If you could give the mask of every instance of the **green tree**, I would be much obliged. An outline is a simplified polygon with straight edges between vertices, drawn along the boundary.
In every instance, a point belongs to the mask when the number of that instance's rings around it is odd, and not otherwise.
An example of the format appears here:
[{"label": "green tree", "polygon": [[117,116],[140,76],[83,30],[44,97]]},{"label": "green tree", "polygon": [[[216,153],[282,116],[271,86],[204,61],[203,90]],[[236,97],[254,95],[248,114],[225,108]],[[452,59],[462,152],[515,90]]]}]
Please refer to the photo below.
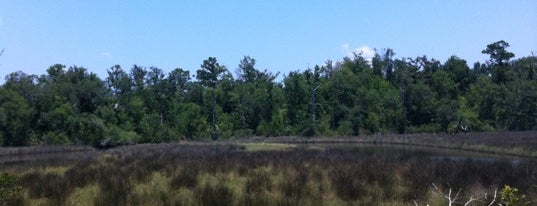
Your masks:
[{"label": "green tree", "polygon": [[116,65],[107,70],[108,76],[106,80],[107,85],[110,90],[111,90],[113,95],[121,97],[122,96],[130,92],[132,88],[131,85],[131,81],[132,81],[127,73],[121,69],[120,65]]},{"label": "green tree", "polygon": [[[237,123],[237,129],[240,129],[242,134],[248,134],[254,132],[259,135],[265,135],[265,133],[273,128],[267,126],[272,120],[272,115],[274,111],[274,108],[278,107],[278,101],[274,98],[275,88],[276,86],[273,80],[278,76],[266,71],[260,71],[255,68],[255,59],[245,56],[241,61],[238,67],[237,72],[238,79],[236,80],[237,84],[235,88],[233,99],[237,104],[237,109],[234,115]],[[264,124],[264,132],[256,131],[262,121]]]},{"label": "green tree", "polygon": [[395,67],[394,63],[393,58],[395,55],[394,51],[393,50],[388,48],[387,50],[386,48],[383,58],[383,64],[382,64],[384,69],[383,70],[385,74],[385,78],[390,82],[394,83],[395,79]]},{"label": "green tree", "polygon": [[513,52],[508,52],[506,49],[510,46],[509,43],[508,43],[503,40],[497,42],[495,42],[486,46],[488,47],[482,51],[483,54],[487,54],[490,55],[490,60],[493,64],[497,65],[502,66],[508,62],[509,62],[509,60],[515,56]]},{"label": "green tree", "polygon": [[39,127],[44,134],[41,139],[42,143],[47,144],[53,145],[68,144],[72,143],[72,142],[67,135],[68,135],[66,128],[68,128],[69,119],[75,117],[75,113],[74,110],[69,103],[64,103],[64,104],[50,111],[42,113],[38,122]]},{"label": "green tree", "polygon": [[35,75],[29,75],[19,71],[17,72],[11,73],[6,76],[6,81],[3,86],[4,88],[8,89],[17,93],[27,101],[30,105],[35,106],[37,103],[37,97],[39,89],[38,84],[37,86],[38,81],[38,77]]},{"label": "green tree", "polygon": [[152,113],[150,114],[145,114],[142,118],[139,124],[139,133],[141,137],[141,143],[155,143],[166,142],[172,139],[169,135],[168,131],[168,126],[163,124],[160,114]]},{"label": "green tree", "polygon": [[424,55],[420,57],[416,57],[415,59],[409,59],[410,63],[413,67],[418,68],[417,80],[418,79],[422,81],[426,84],[430,86],[435,82],[432,79],[433,74],[437,71],[441,69],[442,65],[439,61],[433,58],[434,59],[428,59],[428,57]]},{"label": "green tree", "polygon": [[507,64],[510,59],[514,57],[514,53],[509,52],[505,49],[511,45],[502,40],[497,42],[487,45],[487,48],[482,51],[481,53],[490,55],[490,61],[493,65],[490,65],[492,73],[492,80],[496,83],[502,84],[512,79],[511,72]]},{"label": "green tree", "polygon": [[227,71],[226,67],[220,65],[215,57],[210,57],[202,62],[201,68],[197,70],[197,75],[196,77],[200,84],[210,89],[211,93],[212,107],[211,115],[212,113],[211,119],[213,132],[212,139],[215,140],[219,137],[217,136],[216,113],[216,86],[219,81]]},{"label": "green tree", "polygon": [[144,95],[142,96],[148,113],[158,114],[159,118],[159,121],[161,125],[165,123],[166,119],[167,119],[168,109],[172,103],[172,97],[174,96],[169,94],[168,87],[168,81],[165,77],[164,72],[160,69],[156,67],[150,67],[150,71],[147,73],[146,82],[146,87],[144,90]]},{"label": "green tree", "polygon": [[96,74],[92,73],[88,73],[85,68],[74,66],[76,67],[70,67],[66,74],[71,81],[74,89],[74,95],[75,95],[73,104],[78,106],[78,111],[81,113],[93,113],[99,106],[104,104],[105,100],[104,98],[106,91],[102,80],[98,78]]},{"label": "green tree", "polygon": [[206,87],[211,88],[215,88],[217,84],[227,70],[225,66],[220,65],[215,57],[209,57],[208,59],[204,60],[202,66],[201,64],[201,68],[197,70],[197,75],[196,77],[200,84]]},{"label": "green tree", "polygon": [[196,140],[200,139],[210,133],[207,132],[209,128],[206,120],[202,114],[202,108],[197,104],[190,102],[184,103],[174,104],[170,111],[172,116],[171,121],[171,127],[175,134],[179,136],[183,139],[192,140]]},{"label": "green tree", "polygon": [[182,68],[176,68],[168,74],[167,82],[168,90],[166,91],[170,92],[167,95],[173,96],[175,101],[180,100],[185,100],[187,95],[188,89],[188,84],[190,80],[190,76],[189,71],[181,69]]},{"label": "green tree", "polygon": [[147,73],[147,70],[143,67],[137,65],[133,65],[133,66],[131,69],[130,74],[132,82],[132,86],[134,91],[139,94],[144,90],[145,86],[145,77]]},{"label": "green tree", "polygon": [[107,128],[103,120],[93,114],[87,113],[81,114],[69,117],[66,123],[66,127],[67,133],[72,142],[76,144],[81,144],[94,146],[98,146],[101,141],[105,136],[107,131]]},{"label": "green tree", "polygon": [[309,113],[309,93],[305,76],[297,71],[292,71],[284,80],[284,85],[283,92],[284,92],[286,101],[287,117],[288,122],[291,127],[294,128],[293,134],[296,134],[300,131],[302,131],[308,127]]},{"label": "green tree", "polygon": [[47,101],[46,105],[43,105],[43,110],[50,110],[68,101],[80,113],[92,113],[101,105],[105,103],[105,99],[106,89],[102,81],[93,73],[88,73],[86,68],[73,66],[66,71],[64,70],[65,66],[56,64],[50,67],[48,71],[49,75],[40,79],[44,93],[41,101]]},{"label": "green tree", "polygon": [[520,80],[536,80],[537,78],[536,74],[537,64],[537,57],[533,56],[529,57],[523,57],[519,59],[513,61],[512,67],[516,74],[516,78]]},{"label": "green tree", "polygon": [[513,97],[506,103],[509,105],[507,109],[508,114],[507,116],[513,120],[508,121],[508,128],[511,130],[532,130],[537,129],[537,82],[532,80],[520,80],[518,81],[514,81],[507,85],[509,91],[513,93]]},{"label": "green tree", "polygon": [[32,126],[30,120],[34,111],[33,109],[24,98],[15,92],[4,88],[0,88],[0,143],[4,146],[23,146],[28,144],[32,130]]},{"label": "green tree", "polygon": [[466,61],[454,55],[453,55],[444,63],[443,67],[449,76],[450,79],[456,83],[459,91],[463,92],[467,92],[471,84],[475,83],[477,80],[476,74],[471,71],[466,62]]},{"label": "green tree", "polygon": [[485,77],[480,77],[475,85],[472,85],[468,94],[467,97],[469,104],[473,106],[477,112],[479,118],[484,124],[481,130],[504,129],[506,128],[505,122],[510,119],[506,109],[509,101],[511,100],[511,94],[504,85],[494,84],[489,78]]},{"label": "green tree", "polygon": [[245,56],[240,62],[237,73],[238,73],[239,79],[240,80],[245,82],[246,83],[252,83],[259,79],[262,74],[256,69],[255,68],[256,61],[255,59],[248,56]]}]

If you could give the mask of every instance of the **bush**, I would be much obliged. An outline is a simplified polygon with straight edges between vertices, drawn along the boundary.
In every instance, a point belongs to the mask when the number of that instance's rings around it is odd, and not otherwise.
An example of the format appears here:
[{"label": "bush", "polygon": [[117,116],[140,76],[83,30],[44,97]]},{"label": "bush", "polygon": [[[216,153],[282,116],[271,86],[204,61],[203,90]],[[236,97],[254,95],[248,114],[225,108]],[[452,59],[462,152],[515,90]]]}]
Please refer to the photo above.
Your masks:
[{"label": "bush", "polygon": [[48,132],[41,138],[43,139],[43,143],[50,145],[67,145],[71,144],[71,141],[70,141],[68,136],[64,133],[58,133],[54,132],[50,131],[52,132]]},{"label": "bush", "polygon": [[97,146],[97,147],[102,148],[108,148],[123,145],[128,145],[137,143],[140,141],[140,137],[136,132],[132,131],[123,130],[123,129],[113,125],[109,125],[109,129],[107,130],[105,134],[105,138],[101,139]]},{"label": "bush", "polygon": [[21,188],[18,184],[17,178],[7,173],[3,173],[1,174],[0,175],[0,205],[2,206],[13,205],[22,205],[22,197]]},{"label": "bush", "polygon": [[524,194],[518,194],[518,189],[513,187],[508,186],[510,185],[505,185],[503,189],[500,192],[500,197],[503,204],[501,205],[511,206],[526,205],[530,205],[530,203],[528,202],[524,202],[525,197],[526,198]]}]

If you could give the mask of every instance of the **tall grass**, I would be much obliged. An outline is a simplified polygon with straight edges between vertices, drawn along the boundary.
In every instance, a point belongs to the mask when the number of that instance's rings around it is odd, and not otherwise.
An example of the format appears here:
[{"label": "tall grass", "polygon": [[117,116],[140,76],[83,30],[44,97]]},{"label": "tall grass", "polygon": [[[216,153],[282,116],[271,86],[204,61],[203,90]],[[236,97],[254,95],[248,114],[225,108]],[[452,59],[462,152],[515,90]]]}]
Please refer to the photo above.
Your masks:
[{"label": "tall grass", "polygon": [[27,205],[43,204],[48,205],[71,205],[81,201],[86,205],[350,205],[412,205],[414,201],[434,203],[443,201],[431,192],[431,183],[435,183],[443,187],[450,187],[469,195],[477,191],[493,192],[495,188],[508,184],[517,188],[531,200],[537,200],[537,161],[530,159],[513,161],[508,160],[432,157],[427,153],[404,150],[396,150],[388,152],[375,152],[362,148],[348,148],[336,146],[325,146],[322,150],[299,146],[280,150],[268,150],[247,151],[244,146],[232,144],[215,144],[190,143],[180,144],[138,145],[111,149],[90,158],[84,158],[75,164],[71,163],[53,169],[36,166],[26,165],[26,171],[16,174],[24,192],[23,203]]}]

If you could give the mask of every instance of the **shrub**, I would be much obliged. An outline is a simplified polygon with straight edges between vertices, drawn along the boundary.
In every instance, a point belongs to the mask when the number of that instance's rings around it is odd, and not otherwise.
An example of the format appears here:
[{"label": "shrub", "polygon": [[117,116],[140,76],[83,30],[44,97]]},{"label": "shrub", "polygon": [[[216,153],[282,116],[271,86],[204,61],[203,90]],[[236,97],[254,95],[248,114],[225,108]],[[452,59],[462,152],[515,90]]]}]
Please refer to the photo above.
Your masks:
[{"label": "shrub", "polygon": [[526,198],[524,194],[518,194],[518,189],[513,187],[508,186],[510,185],[505,185],[503,189],[500,192],[500,197],[503,204],[501,205],[512,206],[525,205],[529,205],[529,202],[524,202],[525,197]]},{"label": "shrub", "polygon": [[17,178],[7,173],[4,173],[0,174],[0,206],[15,205],[22,205],[22,197],[21,188],[18,184]]},{"label": "shrub", "polygon": [[47,132],[42,138],[43,143],[50,145],[67,145],[71,144],[71,141],[70,141],[68,136],[64,133],[58,133],[50,131],[51,132]]}]

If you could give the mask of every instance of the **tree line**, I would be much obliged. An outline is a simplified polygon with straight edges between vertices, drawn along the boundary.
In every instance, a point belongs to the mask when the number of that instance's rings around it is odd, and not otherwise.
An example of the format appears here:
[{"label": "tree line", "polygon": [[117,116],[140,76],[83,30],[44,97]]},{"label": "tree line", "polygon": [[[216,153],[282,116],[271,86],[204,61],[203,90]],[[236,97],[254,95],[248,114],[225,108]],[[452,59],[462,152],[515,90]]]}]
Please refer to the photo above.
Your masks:
[{"label": "tree line", "polygon": [[330,61],[302,71],[293,71],[286,74],[281,82],[276,81],[278,74],[256,68],[256,59],[245,56],[233,72],[212,57],[205,59],[195,74],[179,67],[167,73],[158,68],[134,65],[128,70],[116,65],[107,70],[108,76],[104,80],[82,67],[57,64],[51,66],[44,75],[29,75],[22,72],[9,73],[0,89],[0,146],[16,146],[46,144],[82,144],[103,147],[125,144],[208,139],[223,139],[234,137],[298,135],[348,136],[395,133],[448,133],[511,130],[537,130],[537,77],[535,73],[537,58],[530,56],[514,59],[514,54],[508,51],[509,44],[503,40],[488,45],[481,53],[490,55],[490,60],[484,63],[476,62],[471,69],[465,60],[453,55],[445,63],[425,56],[394,59],[395,52],[390,49],[380,50],[370,61],[357,52],[354,57],[335,62]]}]

